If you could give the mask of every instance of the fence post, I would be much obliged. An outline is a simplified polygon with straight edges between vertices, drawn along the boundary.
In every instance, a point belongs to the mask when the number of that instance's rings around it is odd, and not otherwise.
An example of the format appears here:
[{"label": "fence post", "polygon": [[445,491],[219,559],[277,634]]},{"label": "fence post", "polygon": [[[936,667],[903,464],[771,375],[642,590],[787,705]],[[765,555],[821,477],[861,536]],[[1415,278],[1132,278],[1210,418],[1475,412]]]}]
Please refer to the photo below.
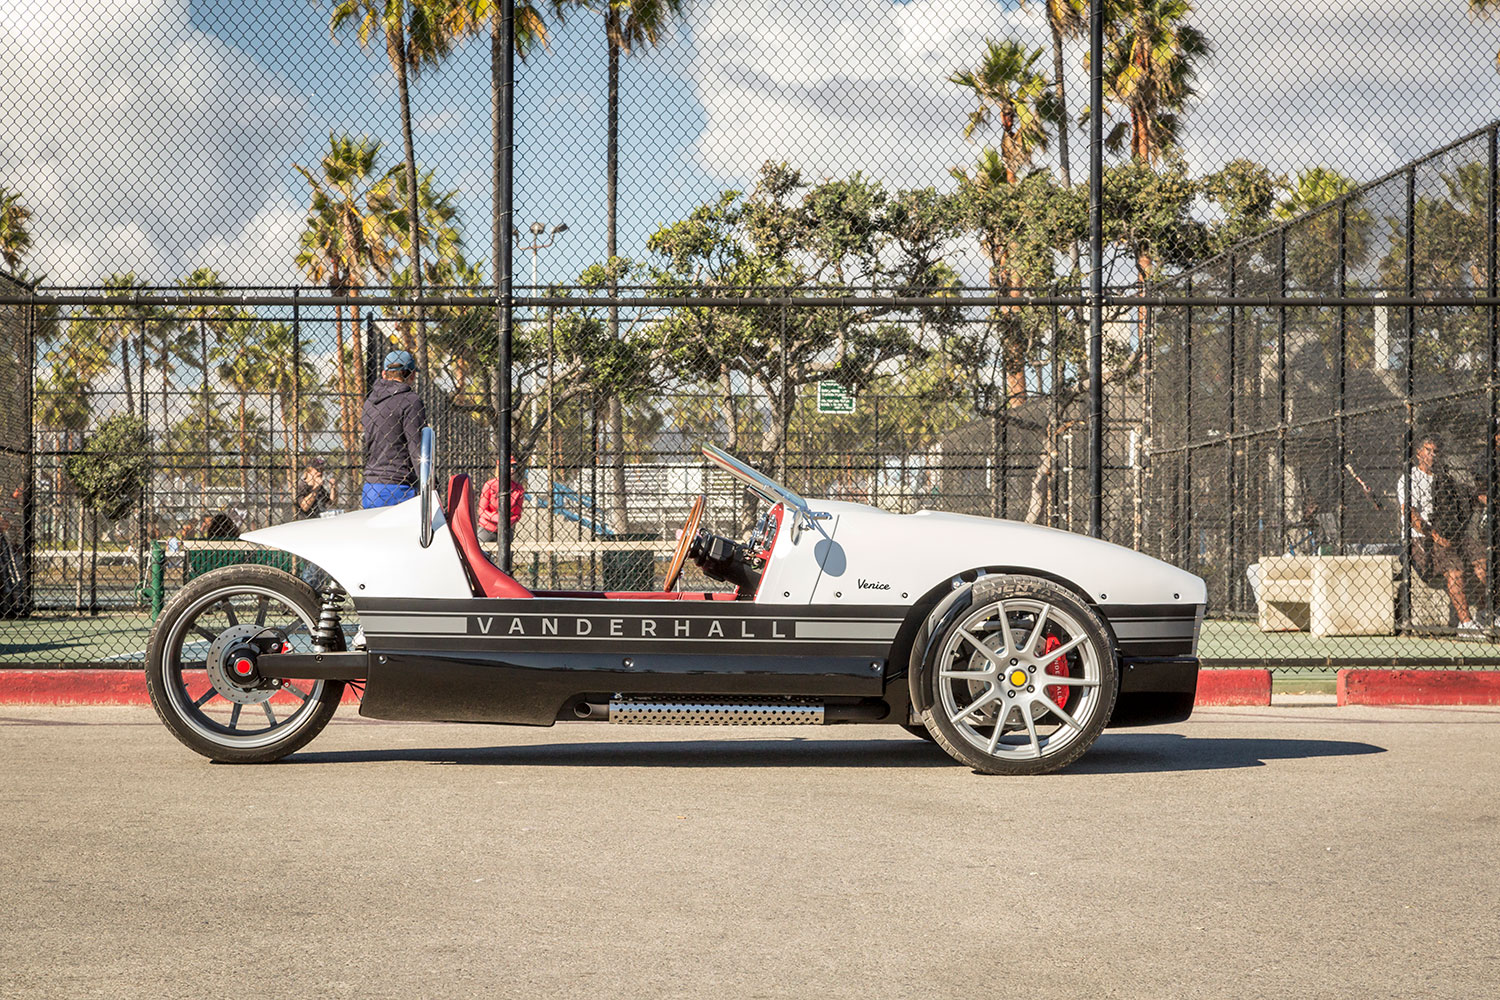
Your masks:
[{"label": "fence post", "polygon": [[[1287,548],[1287,308],[1285,303],[1277,307],[1277,552]],[[1287,229],[1284,225],[1277,238],[1277,298],[1285,298],[1287,293]]]},{"label": "fence post", "polygon": [[[1346,520],[1345,466],[1348,462],[1347,447],[1347,429],[1344,412],[1346,407],[1347,331],[1347,308],[1341,304],[1337,307],[1336,350],[1337,365],[1334,410],[1337,454],[1336,487],[1336,540],[1339,554],[1345,554]],[[1336,295],[1341,302],[1347,295],[1347,198],[1338,203],[1337,218],[1338,239],[1336,262]]]},{"label": "fence post", "polygon": [[[1184,336],[1183,349],[1185,378],[1184,383],[1184,445],[1182,463],[1182,478],[1180,488],[1180,505],[1181,515],[1178,528],[1179,558],[1177,564],[1187,569],[1191,553],[1192,520],[1193,514],[1193,488],[1192,465],[1193,443],[1193,307],[1188,305],[1184,307]],[[1193,279],[1190,275],[1186,283],[1186,290],[1190,301],[1193,294]]]},{"label": "fence post", "polygon": [[[511,352],[514,297],[511,281],[512,260],[513,196],[514,28],[514,4],[500,5],[499,17],[491,20],[491,72],[492,156],[494,168],[492,207],[492,253],[497,295],[496,301],[498,354],[497,369],[498,475],[499,497],[509,497],[511,440]],[[508,516],[500,516],[497,523],[498,551],[502,572],[511,573],[511,530]]]},{"label": "fence post", "polygon": [[[1225,510],[1226,528],[1226,544],[1228,553],[1225,598],[1230,608],[1236,607],[1237,592],[1242,592],[1244,575],[1237,571],[1238,561],[1236,519],[1236,492],[1237,486],[1235,444],[1237,383],[1235,365],[1237,350],[1236,306],[1230,305],[1228,309],[1227,338],[1227,414],[1224,444],[1226,452],[1226,477],[1228,504]],[[1227,293],[1232,300],[1237,291],[1237,257],[1231,252],[1228,258],[1228,272]]]},{"label": "fence post", "polygon": [[1103,451],[1102,333],[1103,317],[1103,234],[1102,230],[1103,118],[1103,64],[1104,0],[1090,0],[1090,58],[1089,279],[1090,327],[1088,352],[1089,406],[1089,534],[1094,537],[1102,537]]},{"label": "fence post", "polygon": [[1486,569],[1486,621],[1492,622],[1496,614],[1495,547],[1500,536],[1500,526],[1494,513],[1497,500],[1496,442],[1500,432],[1500,415],[1497,411],[1497,354],[1500,350],[1500,316],[1493,301],[1500,286],[1496,276],[1497,256],[1497,151],[1497,130],[1493,126],[1486,132],[1487,156],[1486,221],[1486,293],[1492,303],[1486,308],[1488,323],[1488,377],[1487,381],[1488,433],[1484,449],[1487,508],[1487,537],[1485,547]]},{"label": "fence post", "polygon": [[[1411,476],[1413,455],[1414,413],[1412,401],[1415,377],[1413,351],[1415,310],[1408,304],[1403,310],[1404,325],[1403,372],[1404,413],[1402,462],[1405,504],[1399,504],[1402,523],[1402,621],[1397,625],[1411,626],[1412,603],[1411,598],[1412,568],[1411,564],[1412,532],[1411,516],[1405,511],[1414,508]],[[1415,168],[1405,170],[1405,188],[1404,209],[1405,235],[1403,278],[1403,293],[1409,300],[1414,292],[1414,240]]]}]

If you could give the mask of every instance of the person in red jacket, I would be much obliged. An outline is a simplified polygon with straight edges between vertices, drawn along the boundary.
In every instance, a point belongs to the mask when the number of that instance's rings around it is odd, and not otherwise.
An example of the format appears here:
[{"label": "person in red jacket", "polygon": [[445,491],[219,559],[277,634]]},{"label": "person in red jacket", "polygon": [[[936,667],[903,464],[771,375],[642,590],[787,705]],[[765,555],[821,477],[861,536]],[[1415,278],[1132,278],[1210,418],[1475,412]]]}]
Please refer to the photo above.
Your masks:
[{"label": "person in red jacket", "polygon": [[[480,540],[486,542],[495,542],[498,536],[498,499],[499,483],[498,476],[489,479],[483,487],[479,503],[479,523],[477,527],[477,533]],[[518,522],[521,516],[525,490],[522,478],[517,469],[515,458],[512,455],[511,462],[509,523],[513,526]]]}]

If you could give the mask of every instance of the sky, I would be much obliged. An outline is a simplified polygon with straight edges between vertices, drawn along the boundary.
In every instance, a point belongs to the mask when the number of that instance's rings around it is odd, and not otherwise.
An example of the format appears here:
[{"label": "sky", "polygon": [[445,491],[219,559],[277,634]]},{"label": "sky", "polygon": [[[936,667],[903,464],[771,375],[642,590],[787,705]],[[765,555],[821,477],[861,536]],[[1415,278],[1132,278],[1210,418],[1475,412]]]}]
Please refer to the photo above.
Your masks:
[{"label": "sky", "polygon": [[[148,280],[167,283],[199,264],[215,267],[232,283],[281,284],[298,281],[291,254],[306,211],[307,186],[291,166],[315,164],[331,132],[372,135],[386,143],[384,166],[400,162],[395,83],[382,50],[364,52],[350,33],[335,43],[327,30],[328,4],[302,0],[0,0],[0,185],[19,192],[34,211],[32,268],[55,286],[95,282],[111,271],[132,269]],[[1013,37],[1035,47],[1049,43],[1037,10],[985,0],[826,0],[805,6],[759,0],[695,0],[659,48],[626,57],[622,73],[620,252],[641,257],[648,234],[726,189],[744,187],[766,159],[786,160],[813,180],[861,171],[893,187],[949,184],[948,169],[972,162],[978,148],[961,135],[969,103],[946,76],[977,62],[986,37]],[[1410,0],[1385,3],[1201,0],[1192,19],[1214,48],[1200,66],[1182,145],[1191,169],[1203,173],[1243,155],[1286,173],[1319,163],[1367,180],[1500,116],[1500,24],[1470,16],[1463,0]],[[541,281],[565,281],[604,254],[605,54],[601,16],[582,12],[554,29],[552,45],[517,68],[517,222],[570,226],[539,258]],[[475,40],[414,82],[417,157],[457,199],[470,255],[484,260],[491,242],[488,40]],[[1080,46],[1067,52],[1071,109],[1081,110],[1085,87]],[[529,282],[530,255],[517,254],[517,281]],[[1082,137],[1075,128],[1073,160],[1083,162]]]}]

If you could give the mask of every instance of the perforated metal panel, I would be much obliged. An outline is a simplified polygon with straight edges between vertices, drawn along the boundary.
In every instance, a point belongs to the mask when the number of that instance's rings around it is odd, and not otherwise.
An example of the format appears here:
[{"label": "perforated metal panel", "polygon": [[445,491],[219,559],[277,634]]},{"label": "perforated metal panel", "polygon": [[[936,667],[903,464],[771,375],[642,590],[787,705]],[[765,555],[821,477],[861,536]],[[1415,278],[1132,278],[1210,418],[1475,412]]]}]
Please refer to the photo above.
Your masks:
[{"label": "perforated metal panel", "polygon": [[813,702],[765,701],[757,702],[735,701],[716,701],[670,702],[658,700],[622,698],[609,701],[609,722],[617,724],[654,725],[733,725],[754,726],[777,725],[819,725],[823,723],[824,709],[823,704]]}]

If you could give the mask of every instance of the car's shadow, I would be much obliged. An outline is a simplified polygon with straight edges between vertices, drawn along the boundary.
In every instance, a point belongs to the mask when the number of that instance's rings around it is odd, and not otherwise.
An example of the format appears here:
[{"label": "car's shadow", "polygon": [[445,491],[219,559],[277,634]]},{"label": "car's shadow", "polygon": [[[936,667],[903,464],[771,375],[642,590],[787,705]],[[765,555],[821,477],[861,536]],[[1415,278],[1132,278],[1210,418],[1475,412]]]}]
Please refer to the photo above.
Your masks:
[{"label": "car's shadow", "polygon": [[[956,763],[936,745],[916,739],[825,740],[787,737],[775,739],[723,739],[557,743],[506,746],[381,749],[297,753],[283,761],[289,764],[389,762],[478,765],[590,767],[812,767],[835,768],[872,767],[953,767]],[[1353,741],[1303,739],[1186,737],[1172,733],[1106,733],[1090,751],[1066,772],[1072,774],[1144,773],[1229,769],[1264,766],[1268,761],[1385,753],[1384,747]]]}]

